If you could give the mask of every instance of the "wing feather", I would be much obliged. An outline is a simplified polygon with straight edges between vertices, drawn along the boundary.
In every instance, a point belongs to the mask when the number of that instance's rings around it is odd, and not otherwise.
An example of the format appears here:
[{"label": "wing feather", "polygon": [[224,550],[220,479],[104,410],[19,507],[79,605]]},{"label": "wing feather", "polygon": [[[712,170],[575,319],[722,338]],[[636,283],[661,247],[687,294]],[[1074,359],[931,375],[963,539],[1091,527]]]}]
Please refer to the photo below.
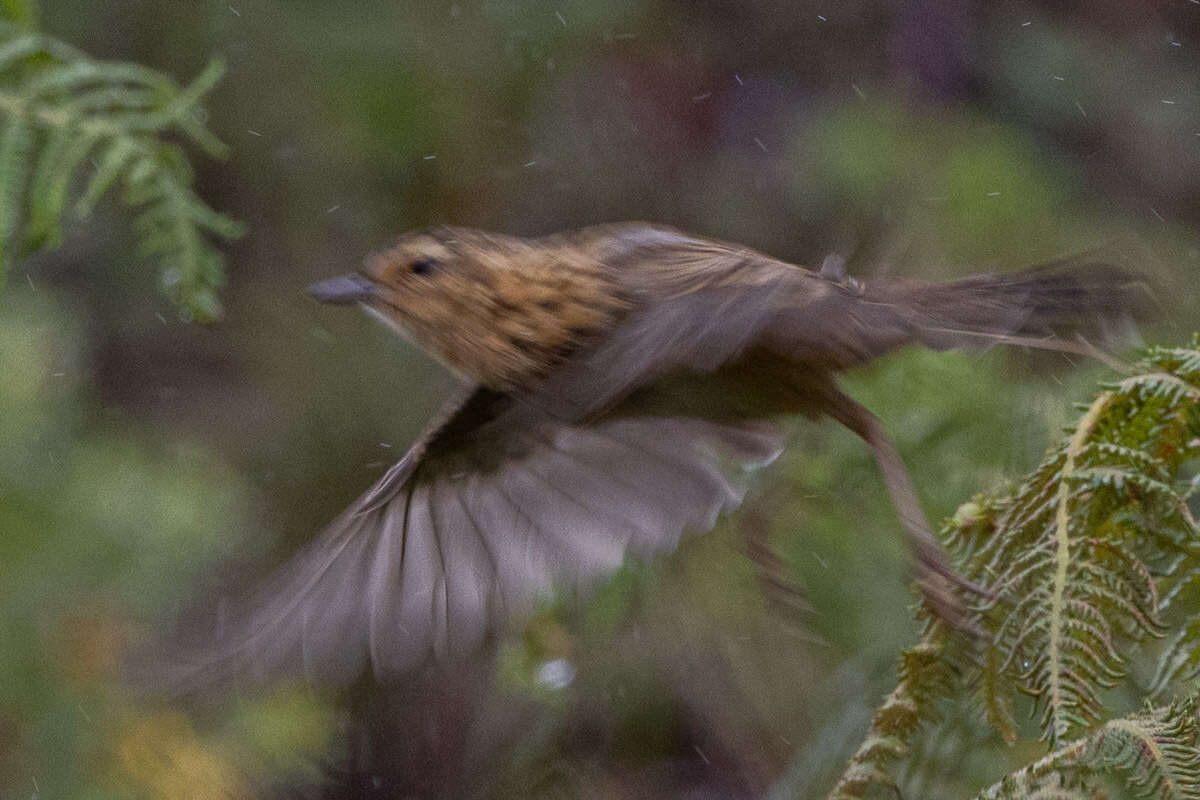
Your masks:
[{"label": "wing feather", "polygon": [[[302,671],[309,679],[336,684],[351,681],[368,665],[380,679],[404,674],[426,662],[462,658],[482,647],[490,632],[530,611],[539,598],[558,589],[588,590],[632,554],[641,556],[674,548],[685,530],[705,531],[743,498],[745,470],[770,461],[781,449],[780,434],[768,425],[665,416],[618,416],[576,426],[522,409],[510,420],[503,415],[483,424],[489,440],[460,435],[452,448],[433,441],[425,458],[387,502],[366,509],[358,502],[269,581],[199,660],[187,660],[172,676],[172,689],[184,692],[230,679],[263,683]],[[501,435],[493,423],[516,420],[522,422]]]},{"label": "wing feather", "polygon": [[431,658],[446,659],[474,650],[496,626],[529,610],[539,597],[561,585],[587,590],[631,554],[646,555],[674,548],[685,530],[705,531],[743,499],[743,470],[770,462],[782,448],[779,433],[768,426],[739,420],[715,421],[695,411],[641,412],[634,391],[673,373],[713,371],[753,344],[794,289],[786,278],[804,279],[809,273],[743,249],[707,243],[674,232],[630,229],[612,239],[621,247],[608,255],[635,301],[629,314],[531,391],[514,397],[479,387],[453,398],[401,460],[264,587],[201,659],[185,662],[174,685],[182,689],[249,675],[264,682],[301,669],[311,677],[330,682],[349,681],[369,663],[380,677],[400,674]]}]

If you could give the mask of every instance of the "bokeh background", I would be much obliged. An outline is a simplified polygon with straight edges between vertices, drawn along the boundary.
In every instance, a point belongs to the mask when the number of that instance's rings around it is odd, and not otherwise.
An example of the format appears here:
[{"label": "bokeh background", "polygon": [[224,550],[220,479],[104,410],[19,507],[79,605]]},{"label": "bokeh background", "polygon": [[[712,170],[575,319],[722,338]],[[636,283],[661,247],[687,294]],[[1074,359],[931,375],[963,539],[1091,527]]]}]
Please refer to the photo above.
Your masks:
[{"label": "bokeh background", "polygon": [[[789,453],[759,480],[745,511],[661,561],[631,565],[593,598],[562,599],[507,635],[491,658],[385,689],[364,684],[338,694],[300,686],[174,703],[135,697],[120,679],[119,662],[168,620],[246,587],[320,529],[399,455],[452,384],[440,367],[360,314],[316,306],[301,291],[311,280],[354,269],[363,254],[404,229],[448,222],[531,235],[604,221],[646,219],[746,244],[806,265],[838,251],[856,273],[942,277],[1018,266],[1097,247],[1132,261],[1155,282],[1163,308],[1142,335],[1166,343],[1191,339],[1200,256],[1200,6],[1195,0],[1059,2],[618,0],[407,2],[53,0],[40,7],[40,27],[104,59],[137,61],[187,80],[218,55],[229,72],[208,103],[209,126],[233,148],[227,162],[197,161],[199,194],[248,225],[248,236],[228,248],[224,321],[204,327],[183,322],[157,289],[152,268],[136,259],[123,210],[110,203],[57,251],[16,265],[0,298],[0,796],[21,798],[346,797],[818,797],[830,787],[893,678],[897,652],[916,638],[899,529],[868,451],[830,423],[797,422]],[[1106,370],[1059,356],[902,353],[851,377],[850,391],[882,416],[899,443],[931,519],[945,518],[973,494],[1029,470]],[[909,797],[961,797],[1040,754],[1036,744],[1011,750],[967,723],[932,736],[904,776]],[[765,587],[746,542],[767,539],[809,606]]]}]

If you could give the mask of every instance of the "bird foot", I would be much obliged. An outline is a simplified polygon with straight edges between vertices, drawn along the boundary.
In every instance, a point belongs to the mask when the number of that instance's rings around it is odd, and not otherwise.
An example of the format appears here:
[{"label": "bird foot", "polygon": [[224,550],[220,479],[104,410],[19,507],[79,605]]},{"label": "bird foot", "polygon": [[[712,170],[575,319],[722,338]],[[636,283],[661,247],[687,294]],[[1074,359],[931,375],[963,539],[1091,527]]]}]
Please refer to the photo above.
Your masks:
[{"label": "bird foot", "polygon": [[981,638],[986,635],[974,620],[969,608],[970,598],[985,599],[991,595],[987,589],[958,575],[950,566],[941,550],[922,547],[915,554],[915,578],[925,606],[934,617],[941,620],[953,629],[974,638]]}]

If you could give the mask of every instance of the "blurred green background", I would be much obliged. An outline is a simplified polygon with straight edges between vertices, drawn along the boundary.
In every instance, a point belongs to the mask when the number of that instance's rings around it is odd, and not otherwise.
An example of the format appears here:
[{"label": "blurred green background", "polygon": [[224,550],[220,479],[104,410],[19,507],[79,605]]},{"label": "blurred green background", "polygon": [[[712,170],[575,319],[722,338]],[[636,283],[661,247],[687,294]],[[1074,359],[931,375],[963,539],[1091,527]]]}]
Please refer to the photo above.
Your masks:
[{"label": "blurred green background", "polygon": [[[1155,282],[1163,309],[1144,336],[1173,343],[1190,336],[1200,293],[1200,4],[1099,0],[1086,3],[565,0],[559,2],[227,2],[53,0],[40,7],[40,27],[103,59],[137,61],[187,80],[216,54],[229,71],[208,102],[209,126],[233,148],[226,163],[197,160],[199,194],[250,227],[229,249],[225,321],[209,326],[186,325],[155,288],[153,268],[137,260],[122,210],[110,202],[56,252],[16,265],[0,298],[0,797],[693,797],[822,796],[861,737],[871,710],[892,684],[896,654],[916,637],[899,528],[865,446],[830,423],[797,422],[789,453],[761,478],[744,511],[668,558],[627,568],[596,596],[550,607],[503,642],[495,658],[386,689],[364,685],[337,696],[302,687],[173,706],[134,698],[118,679],[117,664],[161,623],[204,599],[243,588],[320,529],[400,454],[451,385],[442,369],[362,315],[315,306],[301,291],[313,279],[354,269],[362,255],[401,230],[444,222],[533,235],[604,221],[644,219],[739,242],[809,266],[833,250],[848,256],[852,273],[939,277],[1010,268],[1097,246],[1131,260]],[[1057,356],[902,353],[851,377],[850,390],[883,418],[899,443],[931,519],[944,518],[973,494],[1030,469],[1105,370]],[[1040,752],[961,735],[951,744],[934,738],[906,777],[914,797],[965,796]],[[745,551],[747,535],[767,535],[813,608],[790,609],[764,587]],[[566,658],[575,679],[555,689],[542,667]]]}]

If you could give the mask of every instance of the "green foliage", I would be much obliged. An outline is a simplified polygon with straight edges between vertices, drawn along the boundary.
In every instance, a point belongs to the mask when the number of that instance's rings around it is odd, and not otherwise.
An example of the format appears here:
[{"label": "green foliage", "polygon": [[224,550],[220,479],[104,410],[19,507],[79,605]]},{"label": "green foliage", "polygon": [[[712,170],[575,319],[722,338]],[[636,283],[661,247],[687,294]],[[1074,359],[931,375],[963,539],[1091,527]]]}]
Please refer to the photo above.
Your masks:
[{"label": "green foliage", "polygon": [[1051,753],[1029,766],[1010,775],[978,795],[979,800],[1025,800],[1029,798],[1079,798],[1085,800],[1095,797],[1094,780],[1109,775],[1119,776],[1138,797],[1200,798],[1200,725],[1197,720],[1195,701],[1189,699],[1163,708],[1148,707],[1141,713],[1106,723],[1094,732]]},{"label": "green foliage", "polygon": [[922,723],[936,717],[936,702],[967,694],[975,698],[991,726],[1011,743],[1019,737],[1010,707],[1016,692],[1032,696],[1042,737],[1055,749],[1047,757],[1007,777],[982,797],[1096,797],[1095,775],[1118,772],[1141,797],[1200,798],[1200,770],[1195,709],[1191,700],[1112,720],[1099,693],[1126,680],[1133,655],[1156,638],[1175,629],[1160,658],[1152,691],[1160,694],[1178,680],[1194,678],[1200,663],[1200,620],[1180,598],[1193,598],[1200,579],[1200,532],[1187,504],[1197,485],[1186,476],[1200,454],[1200,348],[1151,348],[1134,375],[1103,389],[1064,441],[1021,483],[996,494],[980,496],[961,507],[944,531],[963,575],[986,588],[986,600],[972,606],[973,623],[984,633],[970,649],[930,621],[921,644],[904,654],[898,686],[876,713],[871,729],[830,797],[864,797],[872,788],[896,786],[886,768],[903,756]]},{"label": "green foliage", "polygon": [[833,800],[860,797],[870,786],[892,783],[885,769],[887,765],[902,758],[907,751],[906,740],[933,716],[933,702],[948,692],[954,681],[950,667],[942,652],[943,646],[941,628],[934,623],[920,643],[904,652],[901,657],[898,685],[876,711],[870,729],[830,796]]},{"label": "green foliage", "polygon": [[192,173],[183,149],[171,139],[186,140],[214,158],[224,156],[225,148],[204,125],[200,100],[219,81],[224,67],[213,61],[190,85],[181,88],[164,75],[136,64],[99,62],[58,40],[0,21],[0,279],[17,256],[53,248],[61,244],[63,220],[69,205],[77,217],[87,217],[107,191],[119,182],[124,187],[124,203],[137,211],[134,226],[139,242],[139,255],[159,262],[163,288],[187,317],[211,321],[221,313],[216,293],[223,281],[223,260],[212,240],[231,240],[241,235],[241,225],[208,207],[192,190]]}]

